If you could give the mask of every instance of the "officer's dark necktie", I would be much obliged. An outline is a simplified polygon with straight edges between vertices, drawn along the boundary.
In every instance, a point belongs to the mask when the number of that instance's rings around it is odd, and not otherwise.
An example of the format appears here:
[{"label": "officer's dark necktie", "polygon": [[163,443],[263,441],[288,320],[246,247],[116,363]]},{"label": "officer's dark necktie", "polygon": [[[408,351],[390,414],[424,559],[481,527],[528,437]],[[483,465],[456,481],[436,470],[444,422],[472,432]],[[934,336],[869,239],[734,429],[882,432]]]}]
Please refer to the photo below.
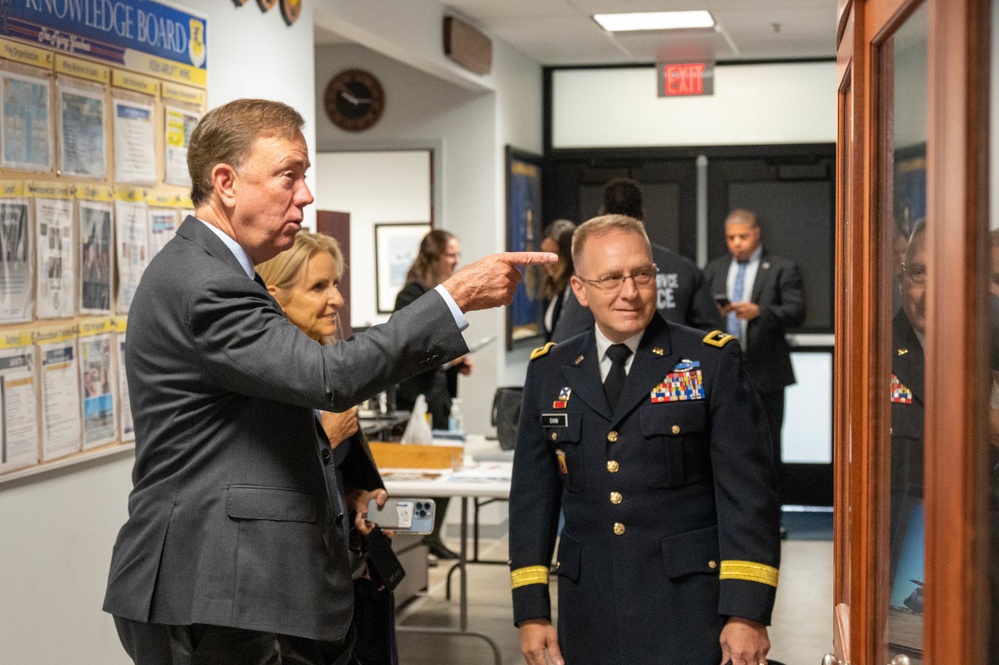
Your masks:
[{"label": "officer's dark necktie", "polygon": [[613,362],[603,384],[605,395],[612,410],[615,408],[623,390],[626,378],[625,363],[632,353],[631,349],[624,344],[615,344],[608,348],[606,355]]},{"label": "officer's dark necktie", "polygon": [[[745,278],[748,261],[738,261],[737,272],[733,288],[731,302],[741,302],[744,300]],[[727,314],[727,330],[729,334],[737,338],[741,338],[741,325],[734,311]]]}]

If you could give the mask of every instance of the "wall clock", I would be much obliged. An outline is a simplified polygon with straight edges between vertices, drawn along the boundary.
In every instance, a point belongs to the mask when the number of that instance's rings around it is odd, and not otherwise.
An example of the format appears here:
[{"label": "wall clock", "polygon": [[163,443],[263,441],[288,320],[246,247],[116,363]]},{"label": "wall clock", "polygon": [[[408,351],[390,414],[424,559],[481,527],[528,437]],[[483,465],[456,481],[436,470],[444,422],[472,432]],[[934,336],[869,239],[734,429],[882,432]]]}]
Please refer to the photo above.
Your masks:
[{"label": "wall clock", "polygon": [[331,121],[338,127],[347,131],[362,131],[369,128],[379,120],[384,110],[385,96],[380,82],[368,72],[358,69],[347,69],[336,75],[327,86],[324,96],[324,107]]}]

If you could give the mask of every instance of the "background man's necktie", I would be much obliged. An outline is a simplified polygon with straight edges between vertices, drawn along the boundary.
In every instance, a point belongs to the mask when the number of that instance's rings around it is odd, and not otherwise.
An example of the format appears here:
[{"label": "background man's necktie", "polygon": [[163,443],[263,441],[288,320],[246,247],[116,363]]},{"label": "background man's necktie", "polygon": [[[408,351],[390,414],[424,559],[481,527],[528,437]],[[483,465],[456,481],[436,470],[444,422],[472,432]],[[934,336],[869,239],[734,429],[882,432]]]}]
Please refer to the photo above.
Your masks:
[{"label": "background man's necktie", "polygon": [[[734,302],[742,302],[744,298],[745,278],[747,261],[739,261],[731,301]],[[727,314],[727,332],[737,338],[741,338],[741,325],[734,311]]]}]

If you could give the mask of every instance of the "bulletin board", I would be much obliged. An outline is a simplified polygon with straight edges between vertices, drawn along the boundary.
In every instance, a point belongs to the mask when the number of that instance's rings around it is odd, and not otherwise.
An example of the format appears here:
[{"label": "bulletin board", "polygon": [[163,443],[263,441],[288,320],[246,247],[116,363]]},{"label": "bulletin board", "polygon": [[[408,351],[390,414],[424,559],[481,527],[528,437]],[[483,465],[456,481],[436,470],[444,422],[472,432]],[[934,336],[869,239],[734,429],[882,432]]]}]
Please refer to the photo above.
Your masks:
[{"label": "bulletin board", "polygon": [[152,0],[116,0],[110,3],[54,3],[29,0],[6,4],[0,28],[0,481],[76,458],[87,458],[129,445],[134,437],[124,366],[128,310],[145,267],[192,210],[186,156],[190,135],[207,108],[207,22],[205,17]]}]

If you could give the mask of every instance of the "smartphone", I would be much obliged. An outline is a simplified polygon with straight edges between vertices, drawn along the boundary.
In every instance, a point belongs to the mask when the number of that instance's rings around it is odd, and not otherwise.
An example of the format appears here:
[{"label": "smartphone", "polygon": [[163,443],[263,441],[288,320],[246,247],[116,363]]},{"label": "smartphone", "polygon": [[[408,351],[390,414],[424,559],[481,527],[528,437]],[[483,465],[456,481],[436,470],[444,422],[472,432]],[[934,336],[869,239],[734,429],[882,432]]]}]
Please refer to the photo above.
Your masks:
[{"label": "smartphone", "polygon": [[724,307],[729,305],[730,301],[726,294],[714,294],[714,300],[719,307]]},{"label": "smartphone", "polygon": [[379,507],[374,499],[369,502],[367,520],[375,523],[384,529],[390,529],[394,531],[419,534],[430,534],[433,530],[435,511],[435,503],[433,499],[425,498],[403,498],[399,499],[389,498],[383,507]]}]

